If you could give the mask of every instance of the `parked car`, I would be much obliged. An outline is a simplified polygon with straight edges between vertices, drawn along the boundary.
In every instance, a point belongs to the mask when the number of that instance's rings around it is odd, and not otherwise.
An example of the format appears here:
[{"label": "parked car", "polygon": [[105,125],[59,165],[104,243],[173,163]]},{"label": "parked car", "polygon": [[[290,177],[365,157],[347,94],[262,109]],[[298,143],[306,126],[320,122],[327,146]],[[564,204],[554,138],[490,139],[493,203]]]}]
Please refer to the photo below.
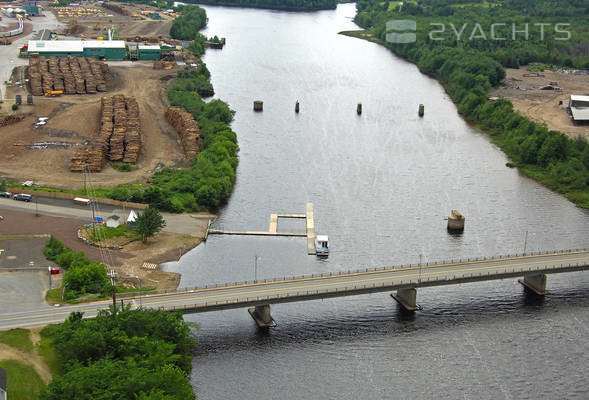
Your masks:
[{"label": "parked car", "polygon": [[14,194],[13,197],[14,200],[18,200],[22,201],[29,202],[32,200],[32,196],[28,194]]},{"label": "parked car", "polygon": [[9,198],[13,197],[12,196],[12,193],[8,192],[2,192],[1,194],[0,192],[0,197]]},{"label": "parked car", "polygon": [[4,220],[3,219],[3,216],[0,215],[0,221]]}]

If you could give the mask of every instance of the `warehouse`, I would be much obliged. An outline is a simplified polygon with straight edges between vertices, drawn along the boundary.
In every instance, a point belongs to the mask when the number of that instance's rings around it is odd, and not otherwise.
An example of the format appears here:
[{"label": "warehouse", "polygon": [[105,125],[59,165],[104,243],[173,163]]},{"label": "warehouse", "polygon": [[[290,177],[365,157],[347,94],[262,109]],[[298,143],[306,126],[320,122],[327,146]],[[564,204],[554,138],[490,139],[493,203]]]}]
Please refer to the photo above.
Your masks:
[{"label": "warehouse", "polygon": [[67,56],[94,57],[99,59],[116,60],[121,60],[126,58],[126,49],[124,41],[104,41],[96,40],[80,41],[76,40],[44,41],[38,41],[32,40],[28,42],[28,52],[29,56],[62,57]]}]

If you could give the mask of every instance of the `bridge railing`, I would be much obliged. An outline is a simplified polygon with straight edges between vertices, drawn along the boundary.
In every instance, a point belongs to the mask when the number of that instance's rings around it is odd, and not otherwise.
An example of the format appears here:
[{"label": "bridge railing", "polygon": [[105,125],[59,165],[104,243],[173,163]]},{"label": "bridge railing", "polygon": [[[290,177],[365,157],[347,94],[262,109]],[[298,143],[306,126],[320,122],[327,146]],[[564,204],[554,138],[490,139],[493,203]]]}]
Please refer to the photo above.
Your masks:
[{"label": "bridge railing", "polygon": [[160,295],[164,294],[188,292],[201,290],[216,289],[225,287],[242,286],[257,284],[281,282],[291,280],[311,279],[371,272],[377,272],[381,271],[418,268],[456,264],[473,263],[489,261],[501,261],[514,258],[566,254],[581,252],[589,252],[589,249],[568,249],[570,250],[550,251],[543,251],[519,253],[489,257],[459,259],[439,260],[425,263],[407,264],[403,264],[396,266],[388,266],[367,268],[352,270],[333,271],[328,273],[308,274],[293,276],[287,276],[264,279],[240,281],[220,283],[205,284],[205,285],[155,291],[143,292],[121,293],[116,296],[123,298],[136,297],[140,295]]},{"label": "bridge railing", "polygon": [[[330,297],[335,297],[339,294],[358,292],[373,292],[394,290],[395,288],[432,286],[452,282],[461,283],[476,280],[486,280],[481,278],[488,277],[488,280],[503,276],[509,277],[545,271],[546,267],[538,265],[519,268],[513,268],[507,269],[498,274],[490,271],[466,272],[458,274],[450,274],[435,276],[418,276],[409,279],[398,281],[391,280],[378,283],[357,284],[341,287],[330,287],[323,289],[290,291],[273,295],[236,297],[232,299],[215,301],[207,301],[187,305],[177,306],[159,307],[162,309],[170,311],[202,310],[223,308],[242,307],[249,305],[277,303],[291,301],[297,301],[305,298],[312,299]],[[586,267],[585,263],[562,264],[551,266],[550,270],[566,269]]]}]

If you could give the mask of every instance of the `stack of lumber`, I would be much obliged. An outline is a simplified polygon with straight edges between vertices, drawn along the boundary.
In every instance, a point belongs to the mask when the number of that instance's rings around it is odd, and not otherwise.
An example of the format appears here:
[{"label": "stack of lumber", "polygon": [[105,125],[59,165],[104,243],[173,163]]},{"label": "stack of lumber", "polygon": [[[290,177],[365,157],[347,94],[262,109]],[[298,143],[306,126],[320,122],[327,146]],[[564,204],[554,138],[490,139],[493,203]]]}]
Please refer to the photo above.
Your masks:
[{"label": "stack of lumber", "polygon": [[109,159],[112,161],[122,161],[124,157],[124,143],[127,121],[127,114],[126,110],[125,99],[123,95],[116,95],[113,97],[114,119],[114,125],[111,138],[110,139],[110,146]]},{"label": "stack of lumber", "polygon": [[28,70],[29,82],[31,89],[31,93],[36,96],[40,96],[43,95],[42,85],[42,81],[40,69],[40,58],[30,58],[29,61],[29,68]]},{"label": "stack of lumber", "polygon": [[32,95],[40,96],[49,91],[62,91],[66,94],[92,94],[98,92],[103,92],[107,90],[107,82],[113,78],[109,72],[108,66],[101,61],[92,58],[74,57],[71,56],[67,57],[51,57],[47,59],[43,57],[29,59],[29,70],[28,72]]},{"label": "stack of lumber", "polygon": [[21,114],[18,114],[14,115],[8,115],[0,116],[0,127],[6,126],[15,123],[22,121],[25,117],[27,115]]},{"label": "stack of lumber", "polygon": [[191,114],[179,107],[169,107],[166,111],[166,118],[179,134],[184,151],[187,158],[190,158],[199,153],[200,144],[201,140],[198,125]]},{"label": "stack of lumber", "polygon": [[80,151],[72,157],[70,170],[83,172],[86,165],[89,172],[98,172],[102,170],[107,158],[111,161],[121,161],[131,163],[136,163],[141,149],[141,142],[139,108],[135,98],[116,95],[112,97],[102,97],[101,102],[101,124],[100,131],[87,150]]},{"label": "stack of lumber", "polygon": [[93,58],[89,58],[90,69],[95,80],[96,86],[97,91],[104,92],[106,91],[106,83],[103,74],[101,65],[106,65],[99,62]]},{"label": "stack of lumber", "polygon": [[109,3],[103,3],[101,7],[111,10],[115,12],[126,16],[130,15],[130,14],[129,10],[124,7],[115,4]]},{"label": "stack of lumber", "polygon": [[123,161],[129,163],[136,163],[141,149],[141,135],[140,130],[139,109],[138,104],[135,98],[129,97],[126,98],[127,118],[127,126],[125,136],[125,152]]}]

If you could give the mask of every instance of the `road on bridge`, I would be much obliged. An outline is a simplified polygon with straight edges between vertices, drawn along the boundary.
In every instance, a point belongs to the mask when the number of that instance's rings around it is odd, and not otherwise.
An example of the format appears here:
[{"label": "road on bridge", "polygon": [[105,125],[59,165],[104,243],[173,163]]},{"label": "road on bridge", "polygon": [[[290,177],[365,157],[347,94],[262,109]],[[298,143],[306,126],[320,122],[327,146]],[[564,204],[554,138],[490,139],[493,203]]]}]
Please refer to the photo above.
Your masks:
[{"label": "road on bridge", "polygon": [[[498,259],[480,260],[429,265],[365,270],[359,271],[278,279],[266,282],[259,281],[223,285],[124,299],[124,303],[133,307],[158,308],[188,312],[203,312],[262,305],[389,291],[406,288],[413,288],[500,279],[528,275],[580,271],[589,269],[589,250],[571,252],[507,257]],[[29,326],[37,326],[60,322],[66,319],[71,312],[78,311],[84,312],[86,317],[94,317],[100,309],[108,309],[112,302],[102,301],[85,304],[45,308],[33,311],[8,314],[0,314],[0,329]]]}]

